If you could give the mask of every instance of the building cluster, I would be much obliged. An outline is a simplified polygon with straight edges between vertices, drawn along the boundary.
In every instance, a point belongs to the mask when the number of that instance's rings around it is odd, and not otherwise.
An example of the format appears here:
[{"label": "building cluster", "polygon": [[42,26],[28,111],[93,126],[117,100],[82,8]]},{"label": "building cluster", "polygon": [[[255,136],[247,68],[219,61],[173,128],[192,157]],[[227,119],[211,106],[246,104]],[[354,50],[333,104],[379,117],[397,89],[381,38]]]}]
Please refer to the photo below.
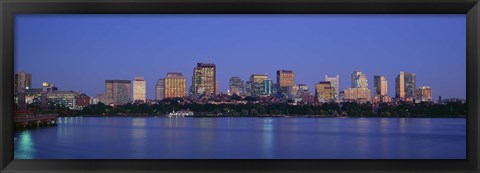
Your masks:
[{"label": "building cluster", "polygon": [[[306,84],[295,83],[295,73],[291,70],[277,70],[275,83],[267,74],[251,74],[249,80],[245,81],[237,76],[229,78],[229,89],[226,95],[248,96],[262,98],[276,102],[287,99],[295,104],[312,104],[328,102],[355,102],[364,103],[368,102],[379,103],[388,103],[396,101],[411,102],[432,102],[432,89],[428,86],[423,86],[416,88],[416,81],[415,74],[400,72],[395,79],[395,98],[388,96],[388,81],[384,75],[374,75],[373,99],[366,75],[360,71],[354,71],[351,75],[351,86],[341,92],[339,75],[331,76],[325,75],[325,81],[316,82],[313,95]],[[91,104],[103,103],[113,105],[122,105],[128,103],[152,103],[167,98],[187,97],[187,91],[189,96],[196,97],[224,97],[219,95],[216,65],[212,63],[199,63],[193,68],[192,85],[187,89],[187,78],[180,72],[168,72],[165,77],[158,80],[155,85],[155,100],[147,100],[146,93],[147,84],[144,77],[135,77],[133,81],[129,80],[105,80],[105,92],[94,97],[90,97],[77,91],[62,91],[49,82],[43,82],[41,88],[32,88],[32,74],[24,72],[16,73],[14,86],[15,102],[21,106],[33,103],[38,103],[45,106],[49,103],[56,105],[62,105],[74,109],[80,109]]]}]

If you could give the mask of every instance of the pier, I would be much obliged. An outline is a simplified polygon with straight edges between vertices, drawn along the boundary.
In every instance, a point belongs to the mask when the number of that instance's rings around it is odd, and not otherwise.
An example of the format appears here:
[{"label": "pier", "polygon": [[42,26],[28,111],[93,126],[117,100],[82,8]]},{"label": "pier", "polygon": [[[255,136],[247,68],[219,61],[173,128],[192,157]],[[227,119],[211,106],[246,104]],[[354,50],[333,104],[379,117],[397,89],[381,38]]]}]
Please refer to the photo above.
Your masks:
[{"label": "pier", "polygon": [[56,125],[56,124],[58,120],[58,114],[54,113],[48,113],[36,114],[31,112],[25,111],[19,111],[14,113],[14,119],[15,127],[18,128],[38,127],[43,126]]}]

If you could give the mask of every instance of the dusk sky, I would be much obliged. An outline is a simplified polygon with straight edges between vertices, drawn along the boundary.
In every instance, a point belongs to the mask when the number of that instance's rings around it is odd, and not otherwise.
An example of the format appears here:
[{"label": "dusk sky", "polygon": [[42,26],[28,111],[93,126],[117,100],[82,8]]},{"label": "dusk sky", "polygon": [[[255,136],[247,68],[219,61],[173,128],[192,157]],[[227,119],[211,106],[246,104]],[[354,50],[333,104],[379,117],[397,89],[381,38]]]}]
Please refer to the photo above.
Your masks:
[{"label": "dusk sky", "polygon": [[15,72],[24,71],[32,74],[34,88],[41,88],[41,82],[46,81],[54,84],[61,90],[73,90],[83,92],[90,96],[105,92],[105,79],[120,79],[133,80],[135,76],[144,76],[147,83],[147,99],[154,99],[156,80],[165,77],[167,72],[181,72],[187,78],[187,90],[191,83],[193,69],[198,62],[211,62],[216,64],[220,92],[227,92],[229,78],[237,75],[245,81],[253,74],[267,74],[276,83],[275,71],[280,69],[293,70],[295,74],[295,83],[306,83],[314,94],[314,83],[325,80],[325,75],[340,75],[340,90],[350,87],[352,71],[357,70],[366,73],[369,88],[373,91],[373,75],[385,75],[388,81],[388,95],[395,97],[395,78],[401,70],[416,74],[417,86],[431,86],[434,100],[441,96],[445,98],[466,98],[466,18],[464,14],[452,15],[281,15],[86,15],[38,15],[16,15],[15,26]]}]

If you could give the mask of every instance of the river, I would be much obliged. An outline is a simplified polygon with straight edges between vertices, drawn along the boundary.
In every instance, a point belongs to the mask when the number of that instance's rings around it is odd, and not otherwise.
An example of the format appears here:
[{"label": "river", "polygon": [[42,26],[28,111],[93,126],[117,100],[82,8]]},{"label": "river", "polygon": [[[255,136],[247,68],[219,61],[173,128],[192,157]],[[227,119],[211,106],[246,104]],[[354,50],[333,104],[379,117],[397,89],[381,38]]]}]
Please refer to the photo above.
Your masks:
[{"label": "river", "polygon": [[146,118],[124,117],[62,117],[56,126],[38,128],[20,131],[16,131],[14,135],[14,159],[466,159],[466,118],[295,118],[291,117],[277,118],[161,118],[150,117]]}]

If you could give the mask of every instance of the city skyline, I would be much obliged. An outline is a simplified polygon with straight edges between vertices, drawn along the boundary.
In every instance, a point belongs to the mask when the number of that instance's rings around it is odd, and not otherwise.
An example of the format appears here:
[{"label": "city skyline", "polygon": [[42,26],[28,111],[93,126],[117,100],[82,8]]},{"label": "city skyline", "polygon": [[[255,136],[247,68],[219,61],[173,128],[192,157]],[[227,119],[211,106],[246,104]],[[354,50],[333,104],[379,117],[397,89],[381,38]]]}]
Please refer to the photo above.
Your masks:
[{"label": "city skyline", "polygon": [[[388,81],[388,95],[394,97],[395,90],[394,81],[400,70],[416,74],[417,86],[432,86],[434,101],[440,96],[444,98],[465,98],[465,58],[464,17],[453,15],[443,15],[423,17],[404,15],[385,17],[385,15],[342,15],[330,15],[304,18],[281,15],[282,17],[269,16],[256,18],[247,16],[219,17],[212,16],[200,17],[169,15],[171,19],[160,18],[170,23],[173,28],[180,29],[186,26],[202,24],[201,29],[184,30],[177,35],[186,34],[191,36],[214,26],[219,26],[219,22],[226,22],[231,26],[221,31],[220,35],[233,37],[225,39],[214,37],[213,41],[205,42],[206,47],[192,42],[206,41],[206,36],[213,36],[213,30],[200,38],[188,37],[182,39],[168,38],[177,45],[171,47],[178,51],[172,59],[167,54],[138,47],[130,52],[116,49],[123,44],[131,45],[124,42],[113,44],[121,32],[128,32],[124,29],[119,32],[96,38],[105,49],[95,48],[85,45],[88,39],[76,37],[79,41],[71,47],[59,46],[59,50],[52,48],[60,43],[69,43],[76,40],[66,40],[60,36],[78,30],[69,25],[84,27],[79,24],[100,24],[98,28],[87,30],[88,34],[99,35],[110,29],[102,23],[108,21],[117,26],[123,26],[126,22],[119,20],[126,16],[88,17],[77,16],[69,17],[61,17],[53,15],[45,15],[41,17],[34,17],[27,15],[19,15],[16,30],[18,44],[15,68],[15,72],[24,71],[32,73],[32,87],[40,86],[43,81],[52,83],[62,89],[82,91],[91,97],[104,92],[104,83],[106,79],[118,79],[133,80],[135,76],[144,76],[147,84],[147,99],[155,99],[155,82],[168,72],[177,71],[183,73],[187,80],[187,88],[191,86],[192,68],[199,62],[216,64],[219,91],[224,93],[228,90],[230,77],[237,76],[246,82],[251,74],[268,74],[270,79],[275,82],[275,71],[282,69],[295,71],[295,84],[307,84],[312,91],[316,83],[323,81],[325,75],[339,75],[340,92],[349,87],[349,74],[356,69],[366,74],[369,89],[373,91],[373,75],[384,75]],[[316,28],[330,24],[346,26],[351,22],[359,26],[360,31],[343,30],[339,33],[347,33],[350,38],[332,34],[337,37],[329,37],[319,32],[312,32]],[[253,24],[271,23],[277,27],[289,24],[304,24],[296,27],[289,26],[288,29],[298,31],[308,30],[310,35],[305,34],[299,38],[292,36],[282,36],[287,29],[275,29],[278,33],[271,34],[253,29],[261,28],[267,31],[272,28],[266,25],[253,25]],[[231,35],[233,31],[243,33],[232,26],[243,26],[246,34],[251,33],[257,36],[264,34],[256,44]],[[403,34],[404,39],[388,35],[385,28],[377,29],[382,22],[390,27],[401,25],[397,32]],[[99,53],[105,58],[98,59],[90,58],[93,54],[78,53],[78,46],[84,46],[89,50]],[[140,16],[126,17],[134,20],[130,22],[148,24],[150,20],[161,20],[151,17]],[[388,41],[397,43],[405,49],[414,47],[418,48],[406,53],[393,49],[394,45],[384,46]],[[347,54],[339,51],[346,44],[357,54]],[[81,71],[58,65],[68,66],[70,60],[74,64],[80,64]],[[196,46],[200,46],[190,53],[178,52],[179,48],[186,47],[190,50]],[[104,67],[112,58],[119,61],[109,68]],[[35,24],[40,26],[35,29],[46,33],[34,32],[27,27]],[[37,65],[28,61],[39,58],[46,59]],[[222,43],[235,44],[228,47],[212,48]],[[319,38],[328,38],[329,43],[338,46],[333,48]],[[366,39],[371,45],[361,45],[358,39]],[[154,33],[163,34],[159,31],[154,32],[143,26],[138,29]],[[142,56],[144,61],[137,62],[133,55]],[[243,49],[247,49],[248,54],[234,55]],[[379,35],[390,39],[376,37],[376,29],[381,31]],[[128,54],[124,56],[118,56],[114,50]],[[181,24],[175,20],[187,22],[180,27],[172,24]],[[45,69],[50,64],[54,64],[51,71]],[[139,40],[132,37],[136,36],[132,31],[130,40]],[[316,49],[327,53],[314,54]],[[274,41],[279,41],[278,45],[268,45]],[[304,54],[301,50],[313,52],[312,54]],[[152,42],[146,41],[146,45],[151,48]],[[231,18],[236,19],[237,23],[226,20]],[[57,36],[51,33],[62,30]],[[100,69],[94,62],[103,64]],[[65,49],[75,53],[65,54]],[[162,42],[161,46],[168,46],[167,42]],[[322,45],[317,47],[310,44],[315,43]],[[143,50],[151,53],[142,55]],[[425,69],[425,63],[432,64]],[[331,21],[332,17],[341,21]],[[282,51],[277,48],[290,48]],[[326,31],[332,32],[334,26]],[[249,23],[244,19],[253,19]],[[461,89],[452,91],[452,87]],[[265,63],[280,60],[271,64]],[[52,37],[46,41],[41,39]],[[140,35],[144,40],[146,35]],[[360,24],[363,20],[367,24]],[[269,42],[267,38],[275,40]],[[255,62],[248,61],[255,58]],[[58,25],[60,28],[51,28]],[[424,33],[433,29],[433,32]],[[37,45],[45,42],[46,45]],[[247,43],[255,45],[250,47]],[[88,63],[82,62],[84,58]],[[282,35],[281,39],[275,38]],[[186,43],[183,47],[180,43]],[[38,24],[42,21],[47,23]]]}]

